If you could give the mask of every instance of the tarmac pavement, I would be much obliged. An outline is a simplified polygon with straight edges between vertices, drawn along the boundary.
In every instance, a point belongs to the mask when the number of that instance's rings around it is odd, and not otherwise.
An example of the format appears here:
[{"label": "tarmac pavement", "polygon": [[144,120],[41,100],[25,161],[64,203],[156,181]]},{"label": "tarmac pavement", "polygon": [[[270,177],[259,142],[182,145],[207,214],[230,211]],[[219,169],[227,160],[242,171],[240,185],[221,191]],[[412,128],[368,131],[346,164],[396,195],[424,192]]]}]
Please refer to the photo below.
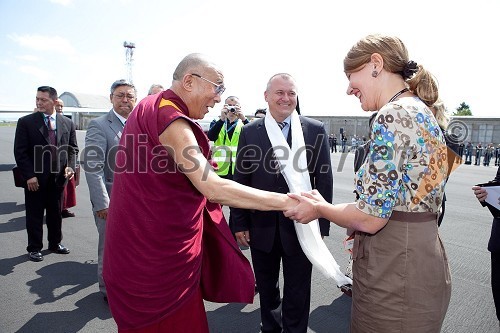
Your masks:
[{"label": "tarmac pavement", "polygon": [[[71,250],[71,254],[63,255],[51,253],[43,249],[44,261],[36,263],[29,261],[26,251],[27,237],[25,227],[24,194],[22,189],[14,187],[11,169],[14,165],[13,146],[15,126],[0,126],[0,293],[1,297],[0,322],[0,332],[52,333],[65,332],[116,332],[117,328],[112,318],[108,307],[100,295],[97,283],[97,232],[92,215],[87,185],[83,171],[80,185],[77,189],[77,206],[71,209],[77,217],[63,219],[63,244]],[[452,297],[442,331],[446,333],[499,332],[499,324],[496,318],[491,292],[490,279],[490,255],[486,248],[489,237],[492,219],[488,210],[479,205],[470,189],[473,184],[484,182],[494,178],[497,168],[493,166],[488,167],[463,165],[453,173],[447,186],[447,210],[440,232],[447,252],[452,274]],[[348,332],[351,300],[337,289],[333,280],[329,280],[313,269],[311,305],[309,332]],[[258,295],[252,304],[221,304],[206,302],[206,310],[211,332],[258,332],[260,320]],[[353,154],[344,155],[332,154],[334,169],[334,203],[353,201]],[[342,241],[345,231],[332,224],[330,237],[325,238],[326,244],[342,268],[346,267],[348,256],[342,249]],[[79,146],[83,149],[85,132],[77,131]],[[245,249],[244,254],[249,258],[249,251]]]}]

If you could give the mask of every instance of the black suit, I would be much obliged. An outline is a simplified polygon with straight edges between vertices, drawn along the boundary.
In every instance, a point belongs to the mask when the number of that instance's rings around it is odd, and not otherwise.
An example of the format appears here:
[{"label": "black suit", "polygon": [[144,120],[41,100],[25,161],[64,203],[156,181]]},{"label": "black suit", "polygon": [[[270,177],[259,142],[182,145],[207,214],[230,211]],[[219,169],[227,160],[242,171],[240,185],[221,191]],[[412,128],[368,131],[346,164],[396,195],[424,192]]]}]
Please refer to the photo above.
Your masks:
[{"label": "black suit", "polygon": [[[281,323],[284,332],[306,332],[309,318],[311,276],[312,266],[300,247],[293,221],[285,217],[282,212],[267,212],[254,210],[232,209],[235,231],[249,231],[252,260],[260,297],[262,327],[263,331],[271,331],[281,332]],[[252,122],[244,127],[240,136],[234,181],[259,189],[276,192],[287,193],[289,189],[282,174],[277,172],[272,147],[265,127],[264,118]],[[307,147],[307,159],[312,187],[318,190],[328,202],[332,202],[333,180],[327,135],[321,122],[311,119],[300,117],[305,143]],[[283,264],[284,283],[283,296],[283,304],[281,305],[278,283],[281,260]],[[330,221],[321,218],[320,223],[321,235],[329,235]],[[291,129],[287,141],[291,144]],[[280,319],[280,305],[282,314]]]},{"label": "black suit", "polygon": [[[491,235],[488,244],[488,249],[491,253],[491,280],[493,297],[495,305],[496,310],[497,318],[500,322],[500,217],[496,216],[493,220],[492,224]],[[500,183],[500,167],[499,166],[495,179],[491,182]],[[497,214],[498,212],[493,209],[489,209],[494,213]],[[481,204],[485,207],[485,202]]]},{"label": "black suit", "polygon": [[26,218],[26,225],[28,236],[27,252],[40,251],[43,247],[43,220],[44,210],[46,210],[46,223],[48,231],[48,240],[50,248],[56,247],[62,239],[61,226],[61,200],[64,187],[66,183],[65,168],[69,165],[74,171],[78,150],[76,138],[75,126],[71,120],[59,114],[56,114],[56,138],[57,142],[56,149],[51,149],[49,135],[43,112],[36,112],[18,119],[14,144],[14,153],[17,164],[25,181],[37,176],[39,187],[38,191],[29,191],[25,186]]}]

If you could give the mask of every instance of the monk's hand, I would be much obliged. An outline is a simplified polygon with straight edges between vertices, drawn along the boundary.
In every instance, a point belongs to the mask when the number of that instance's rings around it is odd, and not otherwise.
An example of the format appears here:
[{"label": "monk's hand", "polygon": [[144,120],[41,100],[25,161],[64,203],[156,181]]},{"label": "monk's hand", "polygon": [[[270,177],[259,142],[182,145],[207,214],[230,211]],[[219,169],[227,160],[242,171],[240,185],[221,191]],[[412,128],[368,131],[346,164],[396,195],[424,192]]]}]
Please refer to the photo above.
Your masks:
[{"label": "monk's hand", "polygon": [[485,189],[479,186],[473,186],[472,189],[474,192],[474,194],[479,201],[481,202],[485,201],[486,197],[487,197],[487,193]]},{"label": "monk's hand", "polygon": [[66,167],[65,170],[65,179],[66,177],[69,181],[72,177],[73,179],[74,174],[74,170],[70,167]]},{"label": "monk's hand", "polygon": [[[316,193],[308,192],[303,192],[299,194],[292,193],[288,193],[288,196],[298,201],[298,205],[292,209],[285,211],[284,214],[287,217],[301,223],[306,224],[320,217],[317,205],[325,200],[323,198],[316,190]],[[315,197],[316,197],[323,200],[316,200]]]},{"label": "monk's hand", "polygon": [[248,247],[250,246],[249,244],[250,240],[249,233],[248,231],[242,231],[240,232],[236,232],[235,235],[237,242],[241,245]]},{"label": "monk's hand", "polygon": [[283,212],[291,210],[295,208],[299,203],[299,201],[287,195],[284,195],[285,199],[284,206],[281,208]]},{"label": "monk's hand", "polygon": [[33,177],[27,180],[27,187],[28,191],[37,191],[39,189],[39,185],[37,177]]}]

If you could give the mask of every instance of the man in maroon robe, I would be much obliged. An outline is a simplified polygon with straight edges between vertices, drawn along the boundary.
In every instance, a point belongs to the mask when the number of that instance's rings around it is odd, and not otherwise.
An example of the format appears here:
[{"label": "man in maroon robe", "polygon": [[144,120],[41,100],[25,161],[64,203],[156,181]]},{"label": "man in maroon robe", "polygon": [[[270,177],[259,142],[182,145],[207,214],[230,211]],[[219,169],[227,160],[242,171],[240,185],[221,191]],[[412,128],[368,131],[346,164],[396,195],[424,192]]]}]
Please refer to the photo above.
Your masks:
[{"label": "man in maroon robe", "polygon": [[252,303],[254,295],[254,277],[249,263],[239,249],[230,232],[219,204],[242,208],[266,210],[281,210],[295,206],[296,202],[285,195],[249,188],[217,176],[211,167],[209,142],[201,127],[190,119],[202,119],[210,108],[221,101],[220,95],[224,92],[223,76],[220,70],[200,54],[190,54],[181,61],[174,72],[172,86],[160,94],[148,96],[138,104],[128,118],[116,157],[115,175],[106,229],[103,273],[111,311],[120,332],[209,332],[202,298],[210,301]]}]

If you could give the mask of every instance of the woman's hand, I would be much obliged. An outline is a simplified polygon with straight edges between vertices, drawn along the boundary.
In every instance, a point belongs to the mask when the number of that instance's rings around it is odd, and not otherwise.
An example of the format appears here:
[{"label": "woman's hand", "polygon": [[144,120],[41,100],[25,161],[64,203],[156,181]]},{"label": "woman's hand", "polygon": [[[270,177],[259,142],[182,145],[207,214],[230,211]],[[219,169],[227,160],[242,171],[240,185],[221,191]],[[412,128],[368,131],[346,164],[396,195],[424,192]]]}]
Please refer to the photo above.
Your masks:
[{"label": "woman's hand", "polygon": [[473,190],[476,197],[480,202],[484,202],[487,196],[487,193],[485,189],[479,186],[473,186],[472,189]]},{"label": "woman's hand", "polygon": [[309,192],[302,192],[300,195],[292,193],[289,193],[288,196],[298,201],[300,203],[292,209],[286,210],[284,213],[285,216],[298,222],[305,224],[320,217],[318,209],[319,204],[326,202],[319,192],[316,190]]}]

